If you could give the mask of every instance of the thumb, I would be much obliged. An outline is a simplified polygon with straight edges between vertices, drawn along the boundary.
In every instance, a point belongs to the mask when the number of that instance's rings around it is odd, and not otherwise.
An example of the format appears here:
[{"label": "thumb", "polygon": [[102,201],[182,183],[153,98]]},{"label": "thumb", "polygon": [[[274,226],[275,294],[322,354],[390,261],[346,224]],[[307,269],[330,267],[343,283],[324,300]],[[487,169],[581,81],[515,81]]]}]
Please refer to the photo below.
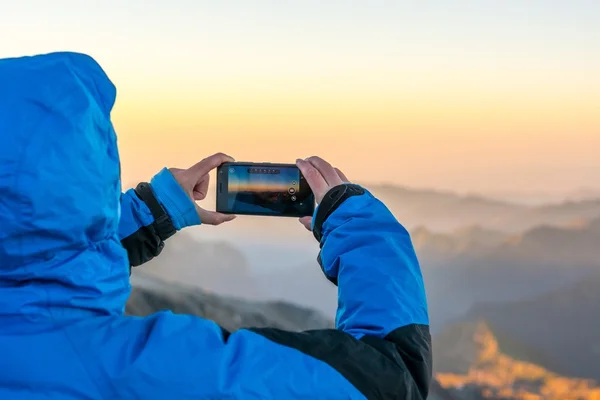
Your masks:
[{"label": "thumb", "polygon": [[311,231],[312,229],[312,216],[307,216],[299,219],[299,221],[307,230]]},{"label": "thumb", "polygon": [[224,214],[216,212],[203,209],[197,206],[198,213],[202,224],[211,225],[219,225],[223,223],[231,221],[237,217],[231,214]]}]

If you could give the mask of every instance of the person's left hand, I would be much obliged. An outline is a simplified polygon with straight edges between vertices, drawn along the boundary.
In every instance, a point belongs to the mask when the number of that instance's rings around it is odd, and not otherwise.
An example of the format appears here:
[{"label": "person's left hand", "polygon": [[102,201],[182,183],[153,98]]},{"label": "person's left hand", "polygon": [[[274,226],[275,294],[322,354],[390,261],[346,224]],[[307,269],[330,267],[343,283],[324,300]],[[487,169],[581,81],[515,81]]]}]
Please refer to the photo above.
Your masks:
[{"label": "person's left hand", "polygon": [[[188,195],[193,202],[200,201],[206,198],[209,185],[209,173],[225,162],[233,162],[234,158],[222,153],[218,153],[204,159],[188,169],[170,168],[169,169],[175,179]],[[206,210],[196,204],[196,209],[203,224],[216,225],[233,220],[235,215],[224,214],[212,211]]]}]

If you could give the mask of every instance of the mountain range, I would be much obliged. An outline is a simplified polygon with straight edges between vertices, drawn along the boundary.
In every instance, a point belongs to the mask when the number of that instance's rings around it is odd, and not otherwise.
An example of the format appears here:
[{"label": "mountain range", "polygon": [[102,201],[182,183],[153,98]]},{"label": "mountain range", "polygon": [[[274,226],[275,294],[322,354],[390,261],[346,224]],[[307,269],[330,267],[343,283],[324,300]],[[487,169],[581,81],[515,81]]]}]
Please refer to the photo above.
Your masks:
[{"label": "mountain range", "polygon": [[[499,332],[532,350],[526,360],[540,364],[560,374],[590,378],[600,381],[600,272],[569,286],[523,301],[498,304],[481,303],[475,306],[458,320],[470,322],[485,319],[494,332]],[[523,352],[498,336],[500,347],[506,346],[506,353],[514,356],[523,356]]]},{"label": "mountain range", "polygon": [[600,388],[595,380],[563,377],[538,365],[506,355],[501,349],[497,339],[487,324],[481,320],[447,327],[443,332],[434,337],[433,345],[434,351],[434,371],[435,377],[442,387],[459,398],[466,399],[480,396],[489,399],[520,399],[571,400],[596,399],[600,398]]},{"label": "mountain range", "polygon": [[427,287],[431,315],[435,329],[468,310],[472,306],[481,302],[509,302],[531,298],[576,282],[600,271],[600,260],[596,246],[600,241],[600,217],[589,221],[562,227],[544,225],[526,231],[520,234],[510,234],[477,227],[464,228],[451,233],[436,233],[424,228],[416,228],[411,235],[421,263]]},{"label": "mountain range", "polygon": [[411,236],[416,249],[431,263],[446,264],[454,258],[461,258],[462,263],[470,262],[476,264],[480,264],[482,260],[489,259],[497,260],[503,263],[550,265],[568,265],[574,267],[596,265],[600,265],[595,246],[600,236],[600,217],[587,220],[577,220],[563,226],[555,226],[544,224],[531,228],[519,233],[507,233],[502,231],[487,229],[480,226],[470,226],[457,229],[450,233],[442,233],[436,232],[424,226],[411,230]]},{"label": "mountain range", "polygon": [[459,195],[455,193],[430,190],[420,190],[391,186],[370,186],[369,190],[384,202],[404,225],[411,229],[420,226],[425,226],[434,231],[447,232],[467,226],[478,226],[489,229],[515,233],[520,232],[541,225],[562,226],[576,220],[589,220],[600,216],[600,198],[588,198],[581,200],[570,200],[559,203],[538,205],[525,205],[492,199],[477,195]]},{"label": "mountain range", "polygon": [[131,277],[132,291],[126,306],[126,315],[145,316],[163,310],[169,310],[175,313],[195,315],[214,321],[226,329],[232,331],[246,327],[274,327],[287,330],[298,331],[312,329],[328,329],[334,326],[331,319],[314,310],[284,302],[256,302],[207,292],[198,288],[164,281],[151,276],[140,271],[136,271]]}]

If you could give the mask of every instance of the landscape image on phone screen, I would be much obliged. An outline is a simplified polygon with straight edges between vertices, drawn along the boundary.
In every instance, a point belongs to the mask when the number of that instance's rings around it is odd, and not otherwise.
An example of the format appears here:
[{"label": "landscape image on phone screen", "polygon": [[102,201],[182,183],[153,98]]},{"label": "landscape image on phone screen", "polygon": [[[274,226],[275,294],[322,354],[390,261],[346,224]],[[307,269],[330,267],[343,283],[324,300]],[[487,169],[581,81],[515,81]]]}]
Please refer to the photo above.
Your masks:
[{"label": "landscape image on phone screen", "polygon": [[237,165],[228,167],[228,208],[232,213],[283,216],[311,215],[314,200],[311,191],[306,189],[301,184],[302,177],[299,170],[294,167],[277,167],[243,166]]}]

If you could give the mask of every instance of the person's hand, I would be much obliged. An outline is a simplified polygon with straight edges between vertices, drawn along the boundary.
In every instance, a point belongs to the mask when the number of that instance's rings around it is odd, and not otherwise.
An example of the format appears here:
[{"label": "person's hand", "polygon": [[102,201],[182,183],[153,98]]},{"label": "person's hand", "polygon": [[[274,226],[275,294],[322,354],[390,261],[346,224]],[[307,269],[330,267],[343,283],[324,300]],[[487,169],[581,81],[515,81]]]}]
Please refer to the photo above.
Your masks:
[{"label": "person's hand", "polygon": [[[304,160],[298,159],[296,163],[314,194],[317,202],[319,204],[329,190],[336,186],[349,182],[345,175],[338,169],[333,167],[326,161],[319,157],[313,156]],[[300,223],[307,229],[311,231],[312,221],[312,216],[299,218]]]},{"label": "person's hand", "polygon": [[[233,162],[234,158],[222,153],[218,153],[204,159],[188,169],[170,168],[169,170],[175,179],[188,195],[193,202],[199,201],[205,199],[208,191],[209,183],[209,173],[225,162]],[[212,211],[206,210],[196,204],[196,209],[203,224],[216,225],[233,220],[235,215],[224,214]]]}]

